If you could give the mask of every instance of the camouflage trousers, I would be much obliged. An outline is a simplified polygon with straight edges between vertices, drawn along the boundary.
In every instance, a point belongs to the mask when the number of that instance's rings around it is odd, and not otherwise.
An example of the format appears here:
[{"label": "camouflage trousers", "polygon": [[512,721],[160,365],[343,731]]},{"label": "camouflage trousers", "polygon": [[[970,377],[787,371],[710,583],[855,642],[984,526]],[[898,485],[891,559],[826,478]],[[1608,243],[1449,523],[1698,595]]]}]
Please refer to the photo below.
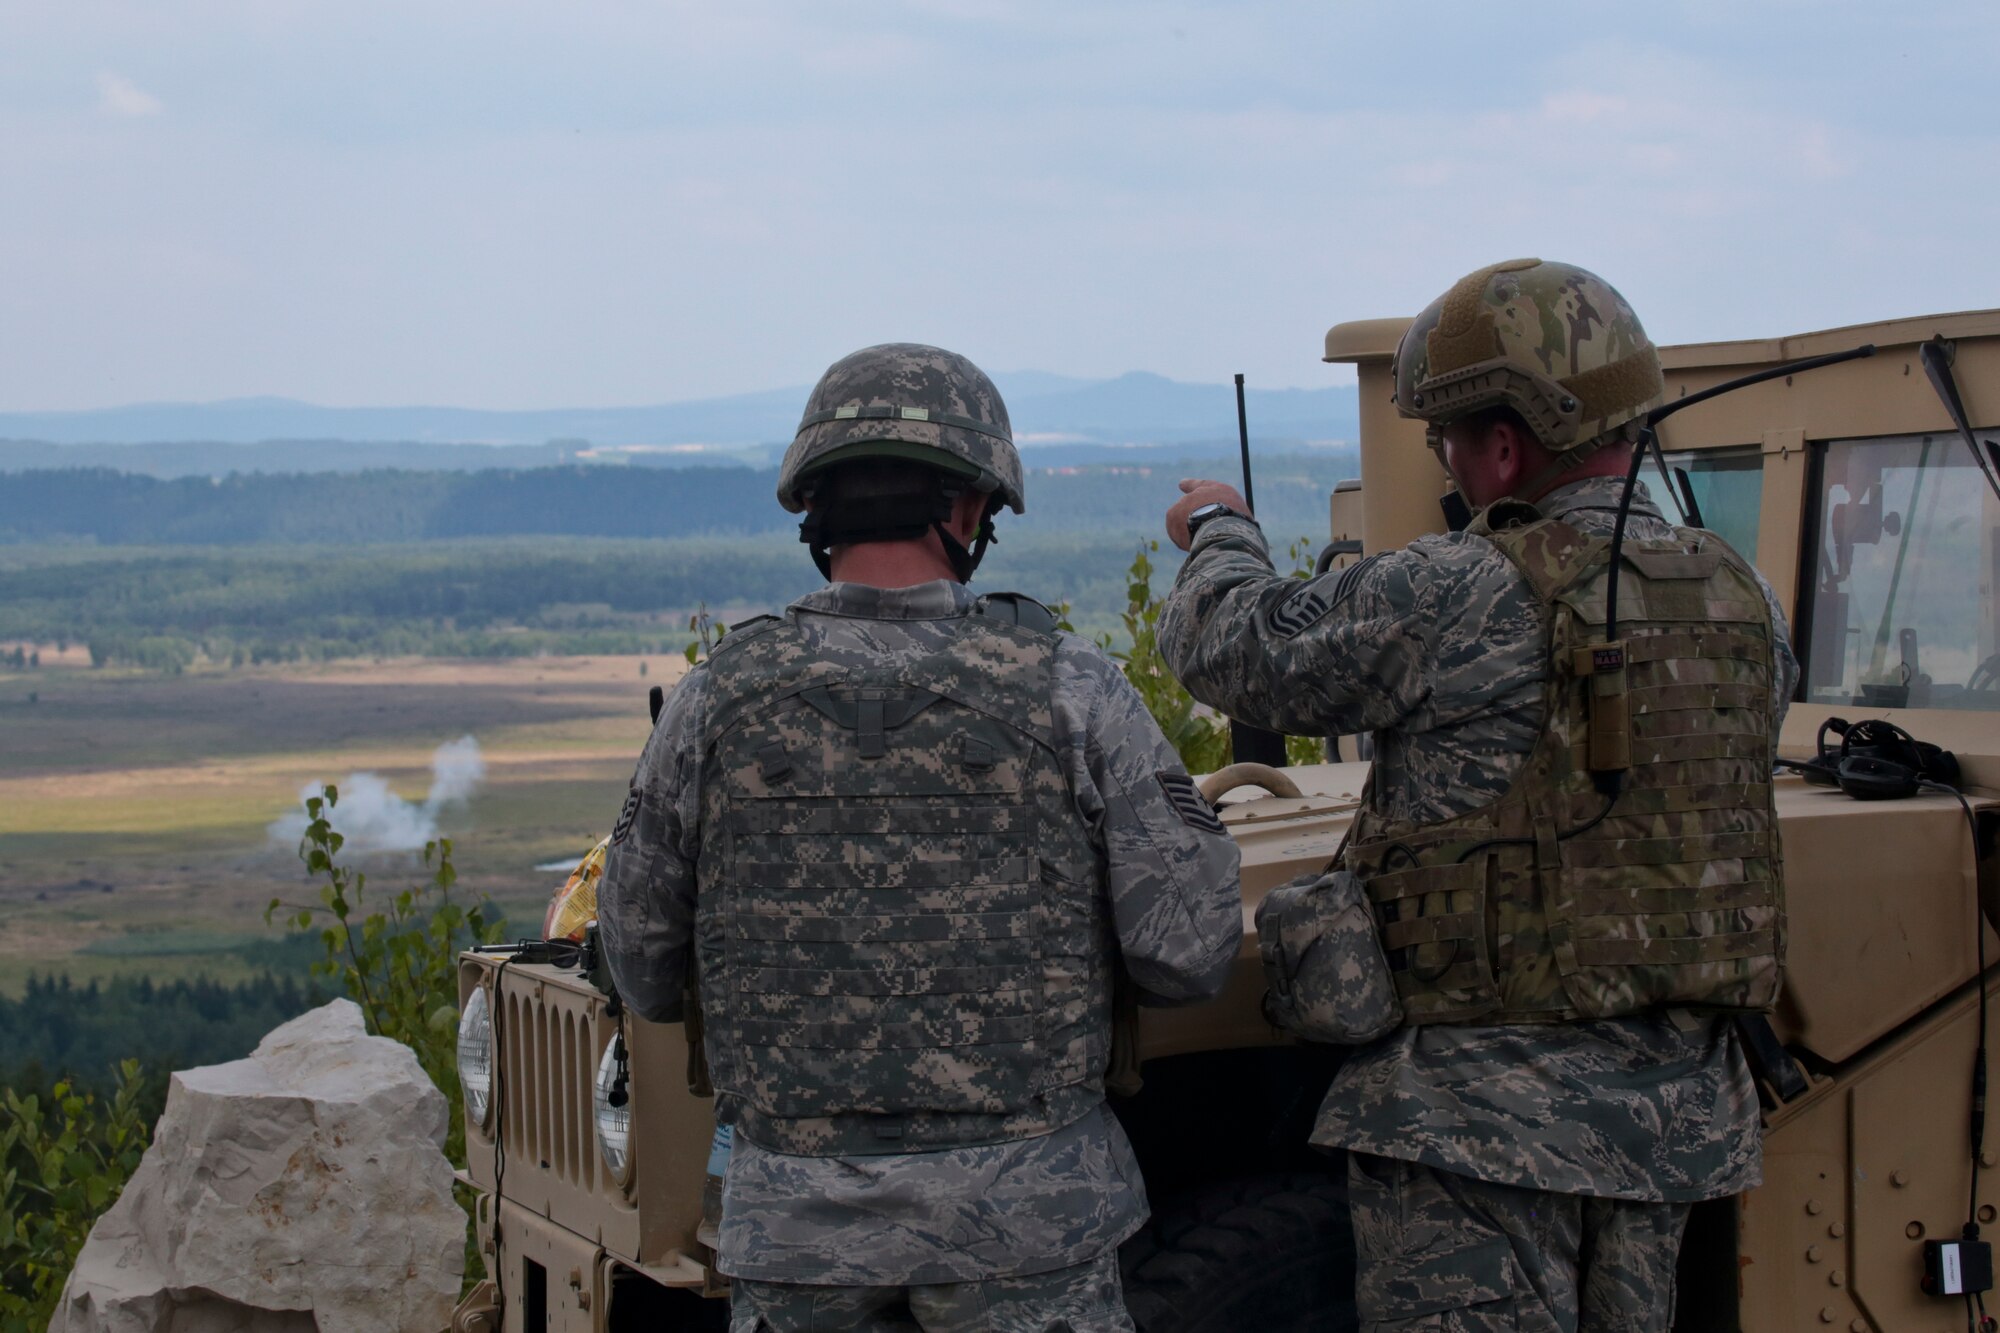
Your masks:
[{"label": "camouflage trousers", "polygon": [[1353,1152],[1349,1157],[1349,1197],[1357,1254],[1357,1302],[1364,1330],[1374,1333],[1663,1333],[1673,1324],[1675,1268],[1689,1204],[1639,1202],[1554,1193],[1491,1183],[1413,1163]]},{"label": "camouflage trousers", "polygon": [[736,1279],[732,1282],[731,1333],[826,1333],[836,1330],[864,1333],[1093,1333],[1131,1333],[1134,1327],[1124,1306],[1116,1249],[1089,1262],[1029,1276],[917,1286],[821,1286]]}]

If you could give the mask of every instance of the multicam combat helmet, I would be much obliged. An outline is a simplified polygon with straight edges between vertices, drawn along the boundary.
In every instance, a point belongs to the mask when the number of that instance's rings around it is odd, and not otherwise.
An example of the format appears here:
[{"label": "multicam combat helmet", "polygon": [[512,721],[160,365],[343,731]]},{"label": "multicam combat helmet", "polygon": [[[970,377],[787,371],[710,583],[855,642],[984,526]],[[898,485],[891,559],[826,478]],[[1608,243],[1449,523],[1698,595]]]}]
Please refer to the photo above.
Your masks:
[{"label": "multicam combat helmet", "polygon": [[1005,405],[991,380],[967,358],[934,346],[894,343],[868,347],[840,359],[826,371],[810,396],[796,436],[781,464],[777,496],[787,512],[803,512],[807,478],[827,467],[860,458],[904,458],[966,477],[980,492],[997,495],[1017,513],[1024,510],[1023,477]]},{"label": "multicam combat helmet", "polygon": [[1665,390],[1657,352],[1622,295],[1596,275],[1572,265],[1520,258],[1467,274],[1416,317],[1397,348],[1394,367],[1396,405],[1401,415],[1430,422],[1434,428],[1482,409],[1503,405],[1515,409],[1549,450],[1572,457],[1605,442],[1660,401]]}]

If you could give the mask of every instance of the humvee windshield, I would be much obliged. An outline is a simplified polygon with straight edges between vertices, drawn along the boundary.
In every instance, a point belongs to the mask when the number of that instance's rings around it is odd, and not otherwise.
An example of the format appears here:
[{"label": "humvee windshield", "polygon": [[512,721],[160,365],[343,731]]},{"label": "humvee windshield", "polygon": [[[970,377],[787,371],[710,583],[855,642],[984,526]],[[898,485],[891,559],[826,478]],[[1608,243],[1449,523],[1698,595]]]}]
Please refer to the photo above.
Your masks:
[{"label": "humvee windshield", "polygon": [[[1731,548],[1752,562],[1756,558],[1763,479],[1761,450],[1753,449],[1719,449],[1665,454],[1670,468],[1685,471],[1703,519],[1703,526],[1721,536]],[[1670,519],[1679,518],[1675,497],[1655,494],[1655,499]],[[1656,475],[1647,478],[1658,486]]]},{"label": "humvee windshield", "polygon": [[1809,587],[1805,697],[1809,702],[1880,707],[2000,709],[2000,632],[1996,632],[1996,577],[2000,575],[2000,506],[1957,436],[1938,434],[1829,441],[1820,447],[1817,530]]}]

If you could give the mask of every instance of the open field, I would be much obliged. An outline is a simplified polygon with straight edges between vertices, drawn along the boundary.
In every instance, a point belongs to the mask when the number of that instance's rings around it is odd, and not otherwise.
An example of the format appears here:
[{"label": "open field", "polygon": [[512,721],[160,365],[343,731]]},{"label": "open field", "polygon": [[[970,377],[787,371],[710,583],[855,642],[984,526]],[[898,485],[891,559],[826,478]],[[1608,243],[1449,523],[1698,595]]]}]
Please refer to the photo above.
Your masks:
[{"label": "open field", "polygon": [[[272,963],[279,933],[261,921],[267,899],[310,894],[292,846],[268,832],[270,823],[297,808],[302,786],[372,771],[402,798],[421,802],[432,780],[431,755],[439,745],[469,734],[478,741],[487,772],[468,801],[441,809],[440,830],[455,840],[462,889],[491,895],[524,930],[538,923],[541,902],[561,875],[532,867],[582,853],[614,821],[631,768],[648,730],[646,689],[676,680],[686,664],[673,657],[621,657],[348,662],[167,675],[91,670],[45,646],[42,670],[0,674],[0,991],[16,992],[30,972],[63,971],[80,981],[141,972],[162,979],[202,974],[230,980]],[[421,878],[417,853],[377,853],[356,859],[383,893]]]}]

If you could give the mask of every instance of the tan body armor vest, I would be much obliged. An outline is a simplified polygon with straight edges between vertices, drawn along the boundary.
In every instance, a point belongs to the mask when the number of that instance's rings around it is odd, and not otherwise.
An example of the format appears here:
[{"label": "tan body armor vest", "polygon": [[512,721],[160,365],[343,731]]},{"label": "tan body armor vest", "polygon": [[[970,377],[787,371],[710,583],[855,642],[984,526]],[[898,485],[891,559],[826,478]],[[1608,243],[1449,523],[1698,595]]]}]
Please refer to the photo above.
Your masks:
[{"label": "tan body armor vest", "polygon": [[713,703],[705,734],[697,937],[710,1072],[723,1111],[756,1144],[812,1156],[907,1152],[1031,1137],[1064,1126],[1102,1101],[1111,1026],[1111,938],[1097,856],[1057,758],[1050,688],[1055,635],[973,612],[941,651],[904,665],[827,661],[792,617],[731,633],[712,657]]},{"label": "tan body armor vest", "polygon": [[[1751,568],[1713,533],[1678,527],[1672,540],[1624,542],[1618,608],[1624,667],[1617,682],[1594,670],[1592,652],[1603,648],[1609,541],[1540,517],[1499,531],[1474,526],[1518,567],[1544,610],[1549,635],[1542,732],[1510,790],[1489,806],[1429,825],[1384,817],[1366,800],[1346,850],[1346,865],[1364,881],[1407,1022],[1502,1023],[1611,1018],[1676,1007],[1761,1011],[1775,1003],[1783,969],[1784,911],[1772,773],[1775,664],[1769,608]],[[1630,761],[1611,800],[1588,769],[1591,695],[1619,684],[1629,711]],[[1508,506],[1500,518],[1532,514],[1523,506]]]}]

